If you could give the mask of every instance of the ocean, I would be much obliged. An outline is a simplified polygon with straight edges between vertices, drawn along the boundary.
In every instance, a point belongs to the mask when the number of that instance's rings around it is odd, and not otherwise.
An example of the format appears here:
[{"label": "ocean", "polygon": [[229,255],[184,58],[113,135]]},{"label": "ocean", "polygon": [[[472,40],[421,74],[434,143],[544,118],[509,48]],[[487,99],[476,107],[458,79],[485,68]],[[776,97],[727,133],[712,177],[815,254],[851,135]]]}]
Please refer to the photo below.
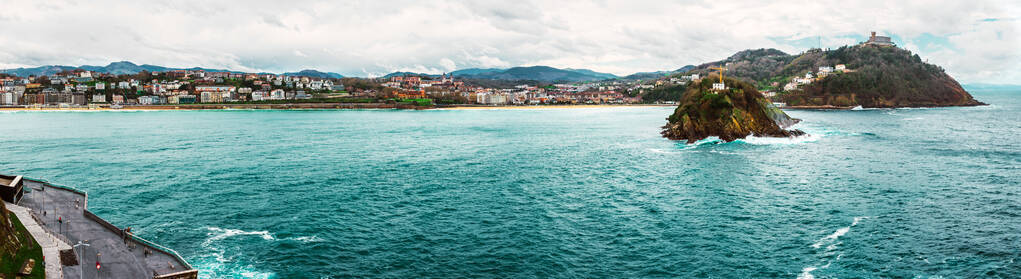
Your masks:
[{"label": "ocean", "polygon": [[25,175],[89,191],[89,208],[118,226],[130,226],[138,235],[179,251],[206,278],[337,278],[346,277],[565,278],[1017,278],[1021,273],[1021,91],[974,91],[975,98],[992,105],[979,107],[830,111],[788,110],[808,136],[794,139],[752,138],[729,143],[707,140],[691,145],[662,138],[659,133],[673,107],[622,107],[559,109],[428,110],[210,111],[0,112],[0,173]]}]

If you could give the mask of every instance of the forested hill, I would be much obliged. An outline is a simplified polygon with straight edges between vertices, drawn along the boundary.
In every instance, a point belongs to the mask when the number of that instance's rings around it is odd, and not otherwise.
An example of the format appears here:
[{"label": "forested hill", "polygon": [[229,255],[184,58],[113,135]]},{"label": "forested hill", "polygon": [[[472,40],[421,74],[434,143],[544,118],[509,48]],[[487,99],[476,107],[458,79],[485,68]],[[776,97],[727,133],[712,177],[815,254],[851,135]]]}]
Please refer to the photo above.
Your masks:
[{"label": "forested hill", "polygon": [[[793,106],[808,105],[860,106],[867,107],[914,107],[983,105],[977,101],[940,67],[926,62],[916,54],[896,47],[861,45],[855,45],[826,51],[815,49],[796,55],[790,55],[774,49],[763,49],[742,51],[724,60],[701,65],[686,74],[696,73],[708,75],[713,67],[727,65],[726,75],[755,84],[761,89],[779,91],[775,99]],[[783,86],[798,77],[804,77],[808,72],[812,74],[811,83],[802,85],[793,90],[783,90]],[[834,67],[842,63],[848,71],[837,71],[819,78],[820,67]]]}]

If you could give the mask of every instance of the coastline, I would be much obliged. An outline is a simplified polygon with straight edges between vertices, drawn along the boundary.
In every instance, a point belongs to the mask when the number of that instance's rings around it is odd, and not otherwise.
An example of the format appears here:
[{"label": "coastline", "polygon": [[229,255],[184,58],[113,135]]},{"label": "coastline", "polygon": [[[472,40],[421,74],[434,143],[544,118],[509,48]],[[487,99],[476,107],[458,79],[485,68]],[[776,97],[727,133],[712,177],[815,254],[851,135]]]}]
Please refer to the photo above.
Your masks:
[{"label": "coastline", "polygon": [[372,109],[435,110],[522,109],[567,109],[590,108],[625,107],[672,107],[677,105],[665,104],[591,104],[569,105],[457,105],[422,106],[403,104],[373,103],[293,103],[289,104],[196,104],[174,105],[127,105],[120,108],[96,107],[0,107],[0,111],[156,111],[179,110],[319,110]]},{"label": "coastline", "polygon": [[594,108],[627,107],[676,107],[676,104],[583,104],[579,105],[499,105],[495,106],[477,105],[463,105],[441,106],[434,107],[435,109],[442,110],[476,110],[499,109],[571,109]]}]

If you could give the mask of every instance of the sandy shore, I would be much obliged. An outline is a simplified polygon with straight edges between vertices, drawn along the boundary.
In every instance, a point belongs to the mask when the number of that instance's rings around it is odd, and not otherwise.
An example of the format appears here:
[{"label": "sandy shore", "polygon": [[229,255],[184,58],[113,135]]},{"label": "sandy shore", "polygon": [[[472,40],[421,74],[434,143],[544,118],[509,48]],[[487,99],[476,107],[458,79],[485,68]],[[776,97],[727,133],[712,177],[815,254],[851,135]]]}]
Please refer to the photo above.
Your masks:
[{"label": "sandy shore", "polygon": [[174,110],[259,109],[291,110],[310,109],[406,109],[471,110],[506,109],[570,109],[593,108],[634,107],[673,107],[677,105],[661,104],[606,104],[598,105],[594,104],[578,105],[543,105],[519,106],[515,105],[501,106],[461,105],[426,107],[377,103],[354,103],[350,104],[340,103],[295,103],[293,104],[201,104],[179,105],[127,105],[122,108],[116,109],[105,107],[94,108],[82,107],[65,108],[51,107],[34,108],[16,107],[0,107],[0,111],[127,111],[150,110],[155,111]]},{"label": "sandy shore", "polygon": [[570,109],[593,108],[603,108],[626,107],[676,107],[676,105],[658,104],[608,104],[604,105],[536,105],[524,106],[526,105],[518,106],[446,106],[438,107],[435,109],[444,110],[476,110],[499,109]]}]

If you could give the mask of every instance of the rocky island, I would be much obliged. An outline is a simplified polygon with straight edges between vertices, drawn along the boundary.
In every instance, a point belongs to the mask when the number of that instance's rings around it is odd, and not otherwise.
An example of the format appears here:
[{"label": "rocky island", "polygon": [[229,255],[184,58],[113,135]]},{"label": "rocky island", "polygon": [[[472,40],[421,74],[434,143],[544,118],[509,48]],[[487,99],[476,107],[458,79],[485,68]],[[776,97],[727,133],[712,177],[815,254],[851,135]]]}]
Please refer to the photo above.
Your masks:
[{"label": "rocky island", "polygon": [[668,122],[661,133],[664,137],[674,140],[686,140],[689,144],[715,135],[724,141],[729,142],[749,136],[788,137],[806,134],[799,130],[785,130],[798,122],[773,105],[752,85],[733,78],[720,79],[714,75],[688,84],[674,113],[667,118]]}]

